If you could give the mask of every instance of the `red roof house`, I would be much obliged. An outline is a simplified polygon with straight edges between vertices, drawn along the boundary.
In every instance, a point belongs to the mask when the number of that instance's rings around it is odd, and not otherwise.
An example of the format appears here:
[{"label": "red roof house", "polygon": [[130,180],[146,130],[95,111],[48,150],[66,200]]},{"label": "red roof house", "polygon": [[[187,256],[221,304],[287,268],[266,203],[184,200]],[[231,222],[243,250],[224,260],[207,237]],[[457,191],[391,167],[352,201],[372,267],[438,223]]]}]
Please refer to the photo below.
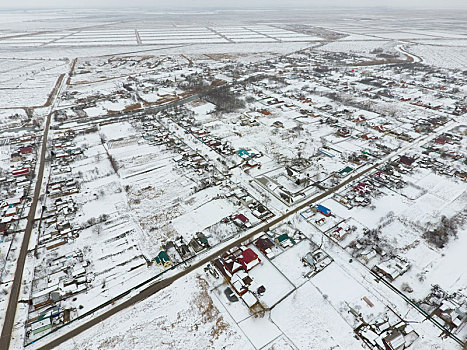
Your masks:
[{"label": "red roof house", "polygon": [[18,176],[27,175],[29,174],[29,168],[23,168],[21,169],[17,169],[12,171],[12,175],[14,176]]},{"label": "red roof house", "polygon": [[270,239],[266,238],[258,238],[255,244],[263,253],[266,253],[266,251],[274,246],[274,244]]},{"label": "red roof house", "polygon": [[21,154],[29,154],[33,152],[33,151],[32,147],[28,146],[26,147],[21,147],[19,151],[20,151]]},{"label": "red roof house", "polygon": [[228,260],[230,261],[225,261],[224,264],[225,269],[231,274],[233,274],[243,268],[243,265],[240,263],[234,260]]},{"label": "red roof house", "polygon": [[241,254],[238,258],[238,262],[242,265],[246,272],[250,270],[261,262],[261,261],[258,256],[252,249],[248,248],[247,247]]}]

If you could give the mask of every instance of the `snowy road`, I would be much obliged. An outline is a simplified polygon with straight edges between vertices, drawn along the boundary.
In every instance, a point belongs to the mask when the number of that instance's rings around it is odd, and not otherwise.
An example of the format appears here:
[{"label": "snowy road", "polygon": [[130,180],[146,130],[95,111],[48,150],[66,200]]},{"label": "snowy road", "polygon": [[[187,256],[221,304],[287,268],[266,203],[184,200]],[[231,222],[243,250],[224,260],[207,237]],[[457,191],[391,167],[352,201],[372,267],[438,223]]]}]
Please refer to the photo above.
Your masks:
[{"label": "snowy road", "polygon": [[396,44],[395,49],[405,55],[413,61],[411,62],[418,63],[423,61],[423,59],[422,58],[416,55],[412,54],[407,51],[406,50],[403,45],[397,45]]},{"label": "snowy road", "polygon": [[64,85],[65,78],[62,77],[59,84],[56,88],[50,100],[51,106],[50,112],[47,117],[46,123],[42,139],[41,151],[39,161],[39,165],[35,187],[31,205],[28,215],[27,222],[16,267],[14,280],[12,285],[1,336],[0,341],[0,349],[8,349],[9,347],[17,309],[20,290],[22,282],[23,271],[28,251],[29,243],[35,220],[34,220],[41,190],[41,186],[44,179],[44,173],[45,159],[47,152],[47,141],[51,119],[56,101],[56,99]]}]

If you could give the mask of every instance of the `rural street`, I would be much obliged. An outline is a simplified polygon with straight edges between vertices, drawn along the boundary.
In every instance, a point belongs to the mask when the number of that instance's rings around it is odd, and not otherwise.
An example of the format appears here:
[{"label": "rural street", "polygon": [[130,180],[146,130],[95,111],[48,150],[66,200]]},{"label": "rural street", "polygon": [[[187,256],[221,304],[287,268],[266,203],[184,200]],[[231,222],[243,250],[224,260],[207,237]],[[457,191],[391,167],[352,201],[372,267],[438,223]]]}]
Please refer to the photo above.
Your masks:
[{"label": "rural street", "polygon": [[54,101],[51,105],[51,110],[47,117],[43,135],[39,163],[39,167],[37,173],[37,177],[33,196],[27,219],[27,224],[25,229],[20,251],[17,262],[13,283],[12,285],[4,322],[0,339],[0,349],[8,349],[9,347],[17,309],[20,290],[22,283],[23,270],[27,255],[30,238],[35,221],[34,219],[41,189],[43,178],[47,148],[47,142],[50,124],[54,105],[57,97],[63,85],[63,78],[62,78],[59,85],[55,90],[55,94]]}]

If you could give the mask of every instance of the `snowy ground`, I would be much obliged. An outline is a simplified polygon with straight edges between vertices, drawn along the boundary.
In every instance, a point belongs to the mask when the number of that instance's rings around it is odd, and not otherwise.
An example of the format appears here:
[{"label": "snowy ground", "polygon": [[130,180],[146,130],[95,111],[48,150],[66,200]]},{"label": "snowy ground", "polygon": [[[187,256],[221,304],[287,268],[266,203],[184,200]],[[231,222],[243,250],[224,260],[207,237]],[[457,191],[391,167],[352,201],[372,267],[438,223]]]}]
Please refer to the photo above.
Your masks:
[{"label": "snowy ground", "polygon": [[[62,197],[76,206],[76,212],[58,217],[68,220],[73,229],[59,247],[46,246],[44,237],[55,230],[54,224],[47,224],[30,248],[40,241],[38,256],[27,264],[22,301],[50,287],[59,277],[51,272],[56,268],[75,268],[73,253],[83,252],[86,266],[85,290],[56,304],[72,311],[72,319],[165,270],[153,260],[164,249],[175,264],[187,258],[173,247],[174,241],[190,242],[201,231],[214,249],[279,215],[345,181],[349,182],[337,192],[318,202],[332,210],[330,217],[316,211],[316,203],[259,235],[273,240],[283,233],[295,237],[289,247],[274,241],[270,259],[250,242],[245,242],[262,261],[249,272],[255,294],[261,284],[266,290],[256,307],[249,309],[243,301],[232,302],[226,297],[227,280],[214,279],[200,269],[181,278],[167,288],[61,345],[60,349],[152,349],[364,349],[363,342],[354,334],[361,321],[372,323],[386,317],[411,321],[419,337],[409,349],[457,349],[452,340],[439,338],[440,330],[384,283],[378,282],[370,270],[377,264],[399,259],[411,267],[390,283],[416,301],[426,298],[435,283],[448,293],[466,294],[465,255],[466,239],[465,144],[465,75],[456,69],[465,69],[465,30],[451,20],[452,13],[415,16],[388,13],[372,17],[350,11],[338,21],[319,12],[268,13],[268,22],[258,23],[258,11],[234,15],[230,12],[208,10],[199,14],[149,13],[135,13],[129,22],[112,12],[79,12],[7,13],[0,27],[1,126],[6,133],[0,144],[0,163],[3,170],[12,166],[8,137],[42,124],[45,104],[60,74],[71,73],[52,120],[54,138],[64,131],[85,132],[71,138],[56,152],[80,151],[69,165],[55,158],[48,164],[61,165],[49,173],[64,170],[63,182],[78,180],[77,192]],[[218,112],[212,96],[196,97],[200,75],[211,87],[223,80],[244,104],[233,112]],[[457,218],[455,231],[443,246],[435,246],[425,235],[440,225],[442,217]],[[416,158],[414,165],[395,169],[392,184],[376,185],[377,172],[393,171],[403,155]],[[314,251],[329,258],[325,267],[318,271],[302,258]],[[23,303],[15,332],[15,344],[22,343],[28,305]],[[164,104],[189,97],[195,101],[165,111]],[[44,189],[45,205],[53,214],[53,189]],[[212,250],[200,246],[201,252],[189,250],[194,262]],[[352,177],[367,167],[378,167],[356,181]],[[358,201],[344,203],[343,197],[360,192]],[[3,294],[8,293],[10,274],[4,276]],[[338,240],[339,228],[349,229],[348,237]],[[43,309],[31,306],[29,316],[39,316]],[[136,111],[150,106],[159,108],[145,114]],[[369,194],[357,189],[372,182]],[[464,340],[465,328],[454,332]],[[15,264],[9,259],[6,264],[10,273]],[[12,241],[14,255],[20,242]],[[3,255],[10,240],[0,246]]]}]

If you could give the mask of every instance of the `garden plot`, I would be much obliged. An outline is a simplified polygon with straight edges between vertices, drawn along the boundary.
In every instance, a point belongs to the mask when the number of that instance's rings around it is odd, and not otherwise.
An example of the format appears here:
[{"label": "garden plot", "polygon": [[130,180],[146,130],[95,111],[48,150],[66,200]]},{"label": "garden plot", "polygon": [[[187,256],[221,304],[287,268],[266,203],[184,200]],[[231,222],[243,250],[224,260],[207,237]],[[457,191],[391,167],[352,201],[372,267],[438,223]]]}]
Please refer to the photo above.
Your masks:
[{"label": "garden plot", "polygon": [[206,29],[207,30],[191,31],[176,31],[164,32],[144,30],[138,30],[140,37],[145,37],[166,38],[170,38],[174,37],[179,38],[202,37],[211,36],[218,36],[218,34]]},{"label": "garden plot", "polygon": [[[248,272],[254,282],[254,286],[258,287],[262,285],[266,288],[266,292],[261,296],[259,298],[260,303],[266,308],[270,308],[277,304],[277,303],[295,288],[293,284],[285,277],[284,272],[277,269],[254,245],[249,247],[259,256],[261,263],[253,269]],[[253,286],[251,289],[254,290]]]},{"label": "garden plot", "polygon": [[219,35],[207,29],[201,29],[194,31],[186,31],[176,30],[168,32],[163,32],[143,30],[139,30],[139,35],[141,39],[143,44],[175,43],[218,43],[227,42],[227,40],[223,38]]},{"label": "garden plot", "polygon": [[339,245],[345,248],[352,242],[359,238],[363,238],[364,233],[369,229],[353,218],[351,217],[344,221],[340,222],[337,226],[332,228],[325,233],[339,243]]},{"label": "garden plot", "polygon": [[428,36],[421,34],[412,33],[408,32],[397,32],[391,31],[393,32],[371,32],[365,33],[370,36],[374,36],[380,38],[396,40],[412,40],[422,38],[427,38]]},{"label": "garden plot", "polygon": [[[322,295],[326,295],[328,301],[339,313],[342,318],[354,329],[359,325],[361,321],[355,318],[349,311],[349,306],[361,313],[366,322],[371,323],[386,313],[386,308],[384,303],[379,300],[379,296],[375,295],[358,282],[345,273],[346,272],[336,264],[331,264],[324,272],[313,277],[310,281],[320,292]],[[372,306],[363,299],[365,297],[371,301]],[[338,285],[334,281],[339,281]]]},{"label": "garden plot", "polygon": [[[461,195],[465,192],[465,184],[461,181],[450,178],[436,174],[431,173],[418,181],[415,184],[440,200],[446,202],[446,205]],[[442,205],[440,209],[444,209],[447,207]],[[455,207],[453,211],[456,211]]]},{"label": "garden plot", "polygon": [[205,39],[222,39],[217,34],[213,33],[198,34],[188,35],[162,35],[147,33],[149,34],[140,34],[140,37],[143,42],[154,41],[168,41],[191,40],[199,40],[201,41]]},{"label": "garden plot", "polygon": [[[99,81],[99,88],[105,88],[105,91],[110,91],[115,92],[116,88],[114,83],[110,81],[107,83],[103,80],[109,80],[115,78],[124,77],[130,75],[137,75],[141,73],[149,74],[151,72],[156,77],[162,78],[169,77],[170,74],[176,74],[181,68],[174,69],[182,64],[186,64],[186,60],[177,55],[172,56],[121,56],[111,59],[99,57],[84,58],[78,59],[75,65],[75,69],[71,79],[71,84],[77,84],[83,81],[89,83]],[[95,94],[102,90],[98,90],[93,86],[88,87],[83,87],[88,94]],[[74,87],[71,92],[78,88]],[[84,90],[78,89],[79,92]]]},{"label": "garden plot", "polygon": [[[350,211],[337,204],[331,204],[328,199],[322,204],[332,206],[333,212],[339,215],[349,216],[350,215],[370,229],[378,229],[378,239],[373,244],[402,257],[408,261],[412,266],[410,270],[395,281],[401,288],[404,282],[412,287],[416,296],[423,297],[428,293],[430,286],[423,282],[427,276],[431,276],[441,283],[444,289],[451,291],[461,288],[465,285],[462,271],[463,258],[459,256],[459,250],[463,245],[466,237],[465,223],[457,226],[458,239],[452,236],[448,238],[446,246],[442,248],[437,248],[426,240],[423,234],[440,225],[440,216],[444,215],[448,218],[458,215],[466,203],[465,189],[462,183],[457,184],[450,179],[442,178],[434,174],[429,174],[416,182],[425,193],[413,199],[406,198],[391,191],[386,190],[386,195],[373,200],[374,207],[362,208],[354,208]],[[441,268],[447,268],[451,273],[441,276]],[[346,246],[351,238],[350,234],[341,245]],[[363,237],[361,233],[356,236],[352,234],[353,239]],[[452,259],[457,259],[458,263],[454,263]],[[448,268],[448,264],[453,264]]]},{"label": "garden plot", "polygon": [[186,238],[193,236],[196,232],[200,232],[219,222],[223,219],[235,213],[239,209],[232,202],[226,199],[214,199],[191,211],[180,216],[171,222],[178,233]]},{"label": "garden plot", "polygon": [[46,33],[35,35],[25,36],[13,38],[6,39],[1,41],[1,45],[14,46],[42,46],[59,39],[65,36],[71,35],[73,32],[63,32],[59,33]]},{"label": "garden plot", "polygon": [[[0,110],[0,123],[1,129],[6,129],[20,126],[27,122],[29,118],[24,109],[7,109],[5,110]],[[9,157],[12,155],[8,152],[7,156]]]},{"label": "garden plot", "polygon": [[[283,333],[300,349],[322,349],[326,348],[359,349],[363,350],[365,348],[352,336],[353,330],[335,309],[314,286],[309,283],[305,283],[302,287],[299,288],[271,311],[271,318]],[[336,284],[334,288],[340,288],[340,284]]]},{"label": "garden plot", "polygon": [[256,349],[260,349],[266,346],[277,338],[283,334],[276,325],[271,321],[265,317],[259,318],[251,317],[239,323],[238,325],[242,330],[255,347]]},{"label": "garden plot", "polygon": [[394,53],[398,53],[395,49],[395,44],[391,42],[379,40],[372,40],[366,36],[362,36],[362,38],[353,39],[354,35],[350,35],[352,36],[321,46],[319,50],[334,52],[356,53],[363,56],[368,57],[375,58],[375,55],[370,52],[376,49],[382,49],[387,52]]},{"label": "garden plot", "polygon": [[311,207],[301,212],[302,217],[304,218],[317,229],[323,233],[333,228],[337,225],[344,221],[344,219],[336,214],[333,207],[333,211],[331,215],[327,216],[321,213],[316,211],[316,208],[311,208]]},{"label": "garden plot", "polygon": [[[70,201],[77,207],[75,215],[55,218],[56,228],[53,220],[48,227],[50,231],[59,231],[65,238],[48,243],[40,249],[40,258],[42,262],[36,268],[33,294],[35,313],[43,307],[44,300],[71,312],[70,318],[77,317],[111,298],[120,294],[122,290],[134,287],[153,275],[147,268],[146,259],[141,249],[141,230],[128,213],[128,207],[118,178],[107,159],[101,156],[105,152],[97,137],[87,134],[85,138],[77,138],[76,142],[83,148],[83,141],[88,141],[86,156],[71,163],[74,172],[81,180],[79,193],[59,197],[61,202]],[[48,293],[59,293],[62,301],[58,301]],[[45,243],[50,241],[49,237],[44,237]],[[39,283],[48,280],[50,284]],[[50,193],[52,204],[54,199]]]},{"label": "garden plot", "polygon": [[423,29],[423,30],[410,29],[409,32],[414,33],[418,35],[429,36],[445,38],[454,38],[463,39],[467,38],[467,35],[460,33],[450,32],[446,32],[427,30]]},{"label": "garden plot", "polygon": [[127,217],[121,216],[112,220],[108,220],[105,224],[101,224],[98,229],[94,227],[82,230],[78,239],[73,243],[60,247],[55,252],[59,254],[67,255],[71,251],[81,250],[88,264],[86,271],[88,281],[86,294],[80,294],[76,295],[77,300],[73,302],[67,300],[67,305],[77,307],[82,304],[79,315],[121,293],[122,288],[127,289],[132,288],[153,275],[154,271],[148,270],[146,260],[139,249],[139,236]]},{"label": "garden plot", "polygon": [[[237,325],[225,314],[221,312],[208,292],[209,286],[203,276],[190,274],[155,295],[133,306],[110,318],[99,327],[90,329],[77,338],[63,344],[59,348],[63,350],[72,349],[77,346],[91,350],[106,350],[136,348],[158,344],[163,348],[178,350],[193,348],[205,349],[212,348],[223,348],[227,350],[244,349],[254,349]],[[187,329],[193,330],[190,336],[186,334]],[[212,337],[205,336],[212,333]]]},{"label": "garden plot", "polygon": [[313,186],[314,180],[315,180],[313,176],[308,176],[307,169],[300,171],[291,170],[290,168],[279,168],[255,177],[255,180],[263,187],[275,195],[287,201],[288,196],[294,204],[305,199],[319,192],[320,190]]},{"label": "garden plot", "polygon": [[[223,191],[217,186],[205,188],[201,190],[196,189],[202,179],[206,179],[211,175],[207,173],[200,175],[195,169],[182,167],[172,160],[178,155],[164,145],[156,146],[132,141],[132,142],[121,143],[119,147],[109,147],[109,153],[117,164],[122,183],[128,196],[129,204],[144,232],[144,245],[155,255],[158,246],[166,241],[181,236],[189,241],[196,232],[206,230],[211,238],[210,243],[214,244],[237,231],[220,224],[222,219],[241,210],[241,205],[235,205],[228,199],[218,196]],[[134,128],[128,122],[103,126],[101,131],[105,138],[113,138],[108,140],[107,145],[115,145],[115,140],[123,139],[131,141],[136,137]],[[184,192],[180,192],[180,188],[184,188]]]},{"label": "garden plot", "polygon": [[91,40],[85,39],[87,40],[83,40],[63,41],[59,41],[48,44],[47,46],[53,47],[68,46],[72,47],[73,46],[79,47],[82,46],[106,46],[133,45],[137,45],[136,40],[127,40],[117,41],[109,39],[95,40]]},{"label": "garden plot", "polygon": [[237,323],[247,319],[247,318],[251,317],[251,311],[247,306],[241,299],[237,297],[238,301],[230,301],[227,297],[225,292],[228,287],[232,291],[232,287],[227,283],[223,283],[213,289],[211,293],[216,306],[223,311],[222,309],[225,309],[230,317]]},{"label": "garden plot", "polygon": [[444,290],[450,292],[459,292],[465,295],[467,291],[466,287],[467,283],[464,266],[467,262],[463,252],[467,239],[467,232],[463,228],[458,234],[458,238],[452,238],[443,250],[435,249],[421,239],[417,239],[406,249],[403,255],[411,264],[411,269],[394,282],[397,287],[405,289],[410,286],[410,296],[415,299],[421,300],[430,292],[432,285],[425,281],[435,281]]},{"label": "garden plot", "polygon": [[[238,150],[242,149],[267,156],[268,160],[272,160],[276,162],[276,166],[268,165],[269,170],[279,167],[279,163],[287,159],[291,160],[297,158],[297,152],[301,152],[305,156],[312,155],[317,152],[321,143],[317,138],[323,133],[329,133],[326,127],[318,129],[312,125],[302,124],[303,130],[298,130],[300,125],[297,121],[286,117],[279,118],[287,128],[277,128],[264,125],[271,125],[274,119],[267,117],[260,117],[254,118],[258,121],[259,125],[255,126],[246,126],[238,125],[237,116],[226,115],[222,123],[218,122],[213,122],[205,125],[205,128],[215,136],[230,143],[234,150]],[[235,164],[239,163],[242,159],[236,154],[229,159]],[[263,160],[255,158],[254,160],[259,162],[263,165]],[[253,173],[258,173],[257,169],[252,169]],[[231,124],[235,123],[232,130]],[[306,141],[302,140],[306,137]]]},{"label": "garden plot", "polygon": [[71,35],[61,38],[54,42],[49,45],[87,45],[85,44],[94,45],[100,44],[105,45],[132,44],[137,45],[135,32],[132,30],[124,30],[120,31],[86,31],[75,33]]},{"label": "garden plot", "polygon": [[295,287],[299,287],[309,279],[304,275],[310,272],[310,267],[306,265],[302,262],[303,257],[308,253],[316,250],[317,246],[309,240],[303,240],[272,259],[272,262],[277,269],[283,272],[288,279],[293,283]]},{"label": "garden plot", "polygon": [[229,38],[235,42],[241,43],[246,42],[273,42],[277,41],[273,38],[270,38],[265,36],[256,34],[257,35],[252,35],[234,36],[230,36]]}]

